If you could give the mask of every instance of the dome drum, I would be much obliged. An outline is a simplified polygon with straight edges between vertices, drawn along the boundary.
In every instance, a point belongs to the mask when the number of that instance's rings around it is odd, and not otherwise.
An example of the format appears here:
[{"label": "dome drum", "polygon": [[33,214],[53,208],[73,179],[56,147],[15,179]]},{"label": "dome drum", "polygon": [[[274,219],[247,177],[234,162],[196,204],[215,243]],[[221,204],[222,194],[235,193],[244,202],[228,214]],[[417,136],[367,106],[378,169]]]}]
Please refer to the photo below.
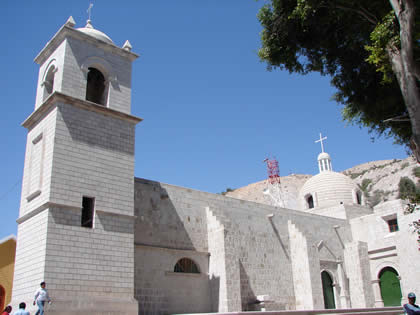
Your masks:
[{"label": "dome drum", "polygon": [[358,192],[358,188],[352,180],[346,176],[340,173],[329,171],[327,172],[321,172],[307,181],[303,186],[300,193],[300,199],[302,203],[302,209],[320,208],[324,208],[333,206],[337,206],[341,204],[361,204],[362,201],[360,192]]}]

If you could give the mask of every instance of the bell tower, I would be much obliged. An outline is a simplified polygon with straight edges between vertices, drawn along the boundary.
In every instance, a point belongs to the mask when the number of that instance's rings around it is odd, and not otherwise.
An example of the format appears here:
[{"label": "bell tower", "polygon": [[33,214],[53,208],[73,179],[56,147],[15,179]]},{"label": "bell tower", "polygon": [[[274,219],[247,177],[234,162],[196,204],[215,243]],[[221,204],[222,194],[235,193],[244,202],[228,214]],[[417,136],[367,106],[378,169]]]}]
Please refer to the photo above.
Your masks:
[{"label": "bell tower", "polygon": [[101,313],[138,314],[138,305],[134,298],[134,149],[135,127],[142,119],[131,115],[131,80],[132,62],[139,56],[131,52],[131,44],[127,40],[121,49],[107,35],[93,27],[89,20],[84,28],[76,28],[71,16],[36,57],[35,62],[40,65],[34,112],[22,123],[28,131],[19,219],[13,294],[13,305],[23,301],[32,306],[33,296],[41,281],[45,281],[53,303],[46,311],[52,314]]}]

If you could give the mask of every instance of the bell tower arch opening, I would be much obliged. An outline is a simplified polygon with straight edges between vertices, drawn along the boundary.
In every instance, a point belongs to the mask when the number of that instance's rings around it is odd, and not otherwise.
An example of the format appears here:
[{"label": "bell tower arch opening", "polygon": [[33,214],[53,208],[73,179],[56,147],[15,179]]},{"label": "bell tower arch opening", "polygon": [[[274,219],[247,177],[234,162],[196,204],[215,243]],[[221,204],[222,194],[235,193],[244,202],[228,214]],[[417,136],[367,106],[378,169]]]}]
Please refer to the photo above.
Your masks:
[{"label": "bell tower arch opening", "polygon": [[44,78],[43,79],[41,85],[43,89],[42,96],[42,101],[44,101],[53,93],[54,89],[55,73],[56,75],[57,69],[56,63],[55,59],[54,59],[50,61],[44,74]]},{"label": "bell tower arch opening", "polygon": [[89,67],[88,70],[87,77],[86,96],[86,100],[93,102],[100,105],[106,105],[106,81],[104,76],[101,71],[93,67]]}]

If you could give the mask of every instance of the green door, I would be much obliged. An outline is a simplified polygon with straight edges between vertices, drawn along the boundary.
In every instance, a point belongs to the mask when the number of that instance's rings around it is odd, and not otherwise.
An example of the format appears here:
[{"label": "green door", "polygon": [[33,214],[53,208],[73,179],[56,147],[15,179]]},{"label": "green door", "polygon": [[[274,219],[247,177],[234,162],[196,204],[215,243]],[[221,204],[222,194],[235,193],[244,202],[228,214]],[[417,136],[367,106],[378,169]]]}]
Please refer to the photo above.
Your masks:
[{"label": "green door", "polygon": [[325,309],[335,309],[334,293],[333,288],[333,282],[328,272],[324,271],[321,273],[324,301]]},{"label": "green door", "polygon": [[397,272],[392,267],[387,267],[382,269],[379,276],[380,282],[380,287],[382,299],[384,303],[384,306],[401,306],[401,299],[402,295],[401,292],[400,283]]}]

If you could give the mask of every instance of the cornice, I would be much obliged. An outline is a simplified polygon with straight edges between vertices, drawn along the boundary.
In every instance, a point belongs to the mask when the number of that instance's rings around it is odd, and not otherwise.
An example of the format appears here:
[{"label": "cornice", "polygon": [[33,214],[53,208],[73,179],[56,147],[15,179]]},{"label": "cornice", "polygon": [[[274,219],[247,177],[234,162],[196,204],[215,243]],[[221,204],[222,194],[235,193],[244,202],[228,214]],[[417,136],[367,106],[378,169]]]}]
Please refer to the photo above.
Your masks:
[{"label": "cornice", "polygon": [[45,102],[34,111],[22,124],[23,127],[30,129],[43,118],[45,114],[49,112],[56,107],[57,103],[65,104],[77,107],[86,110],[108,116],[123,120],[129,122],[133,124],[137,124],[143,120],[142,118],[131,115],[118,111],[97,104],[89,101],[83,100],[66,95],[56,91],[48,97]]},{"label": "cornice", "polygon": [[39,54],[35,57],[34,61],[38,64],[43,64],[51,54],[67,37],[71,37],[79,40],[85,42],[87,42],[104,50],[116,54],[120,56],[128,59],[132,62],[140,56],[130,51],[119,47],[113,44],[107,43],[103,41],[97,39],[67,25],[63,25],[48,43],[44,47]]}]

